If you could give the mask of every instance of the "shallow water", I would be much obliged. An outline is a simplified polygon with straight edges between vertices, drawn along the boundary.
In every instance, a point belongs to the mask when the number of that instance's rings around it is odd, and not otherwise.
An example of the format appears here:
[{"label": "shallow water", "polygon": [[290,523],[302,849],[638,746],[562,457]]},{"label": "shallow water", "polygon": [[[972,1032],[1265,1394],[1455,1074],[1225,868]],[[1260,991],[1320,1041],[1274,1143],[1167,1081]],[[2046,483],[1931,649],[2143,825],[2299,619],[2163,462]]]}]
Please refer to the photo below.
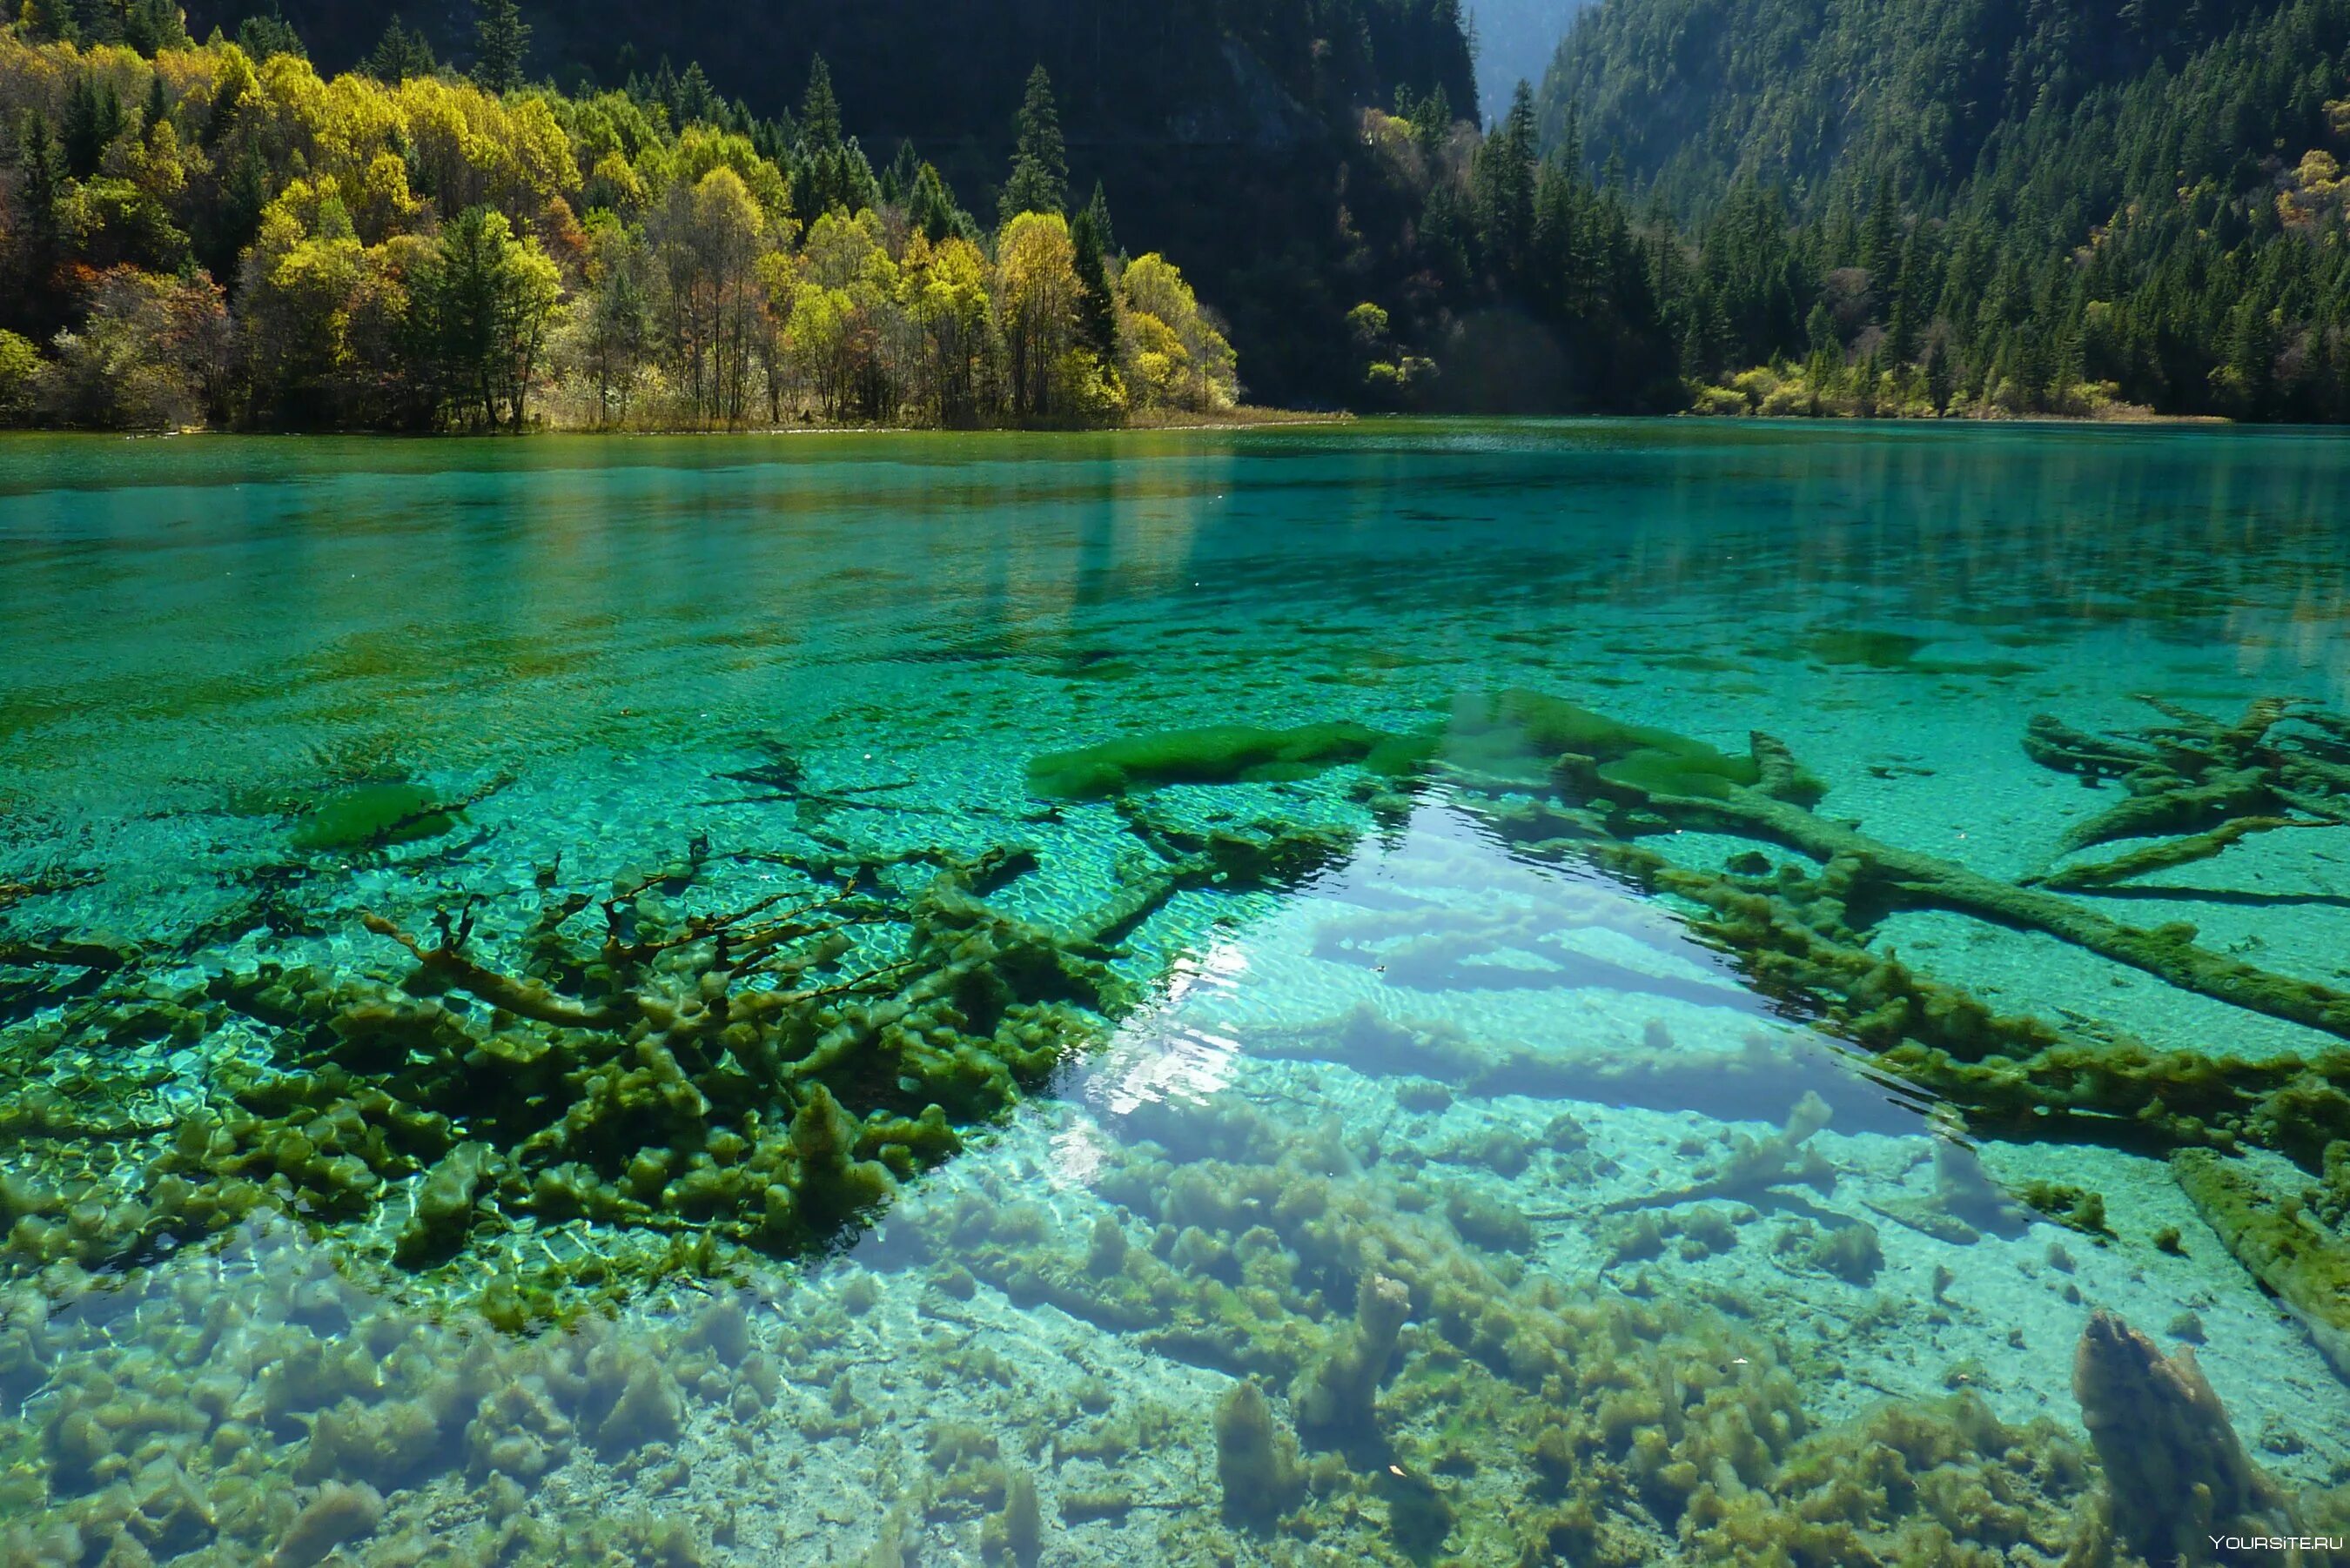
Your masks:
[{"label": "shallow water", "polygon": [[[2350,1389],[2173,1176],[2172,1151],[2207,1143],[2336,1249],[2350,1193],[2339,1014],[2313,989],[2342,982],[2350,780],[2066,852],[2066,836],[2126,796],[2025,753],[2035,714],[2177,761],[2265,698],[2299,699],[2246,767],[2324,765],[2349,695],[2350,444],[2299,431],[1731,428],[1680,423],[1401,423],[1232,434],[487,442],[0,441],[0,938],[49,948],[0,971],[8,1309],[0,1341],[0,1515],[8,1561],[841,1563],[2030,1562],[2158,1547],[2074,1391],[2075,1348],[2098,1308],[2197,1359],[2268,1486],[2212,1520],[2328,1530],[2350,1469]],[[984,1085],[889,1044],[832,1082],[852,1119],[948,1100],[962,1152],[926,1143],[856,1213],[827,1211],[797,1107],[813,1080],[712,1033],[662,1068],[634,1032],[515,1017],[513,998],[428,984],[369,912],[432,945],[438,911],[481,966],[593,1001],[592,959],[551,959],[533,923],[576,890],[571,951],[627,940],[735,910],[793,952],[840,921],[840,951],[762,985],[882,996],[941,867],[1015,846],[1034,854],[971,887],[1063,969],[1003,961],[1040,1058]],[[1886,978],[1793,979],[1679,872],[1764,900],[2113,1063],[2146,1047],[2233,1064],[2317,1060],[2299,1096],[2251,1113],[2126,1093],[2001,1116],[1900,1054],[1952,1037],[1878,1012]],[[1810,816],[2006,888],[2251,815],[2287,821],[2205,857],[2049,898],[2280,979],[2310,1006],[2255,1006],[2241,975],[2193,988],[2021,921],[1905,897],[1824,916],[1818,862],[1714,809],[1765,795],[1745,758],[1762,731],[1827,788]],[[1196,735],[1070,795],[1037,759],[1209,725],[1364,727],[1245,771]],[[786,1127],[798,1204],[787,1222],[683,1189]],[[1670,735],[1594,732],[1596,777],[1514,690]],[[475,1145],[488,1164],[437,1231],[430,1186]],[[711,965],[706,939],[648,965],[681,996]],[[995,1028],[961,992],[940,1048]],[[54,950],[68,939],[138,950],[92,970]],[[328,1117],[366,1102],[341,1168]]]}]

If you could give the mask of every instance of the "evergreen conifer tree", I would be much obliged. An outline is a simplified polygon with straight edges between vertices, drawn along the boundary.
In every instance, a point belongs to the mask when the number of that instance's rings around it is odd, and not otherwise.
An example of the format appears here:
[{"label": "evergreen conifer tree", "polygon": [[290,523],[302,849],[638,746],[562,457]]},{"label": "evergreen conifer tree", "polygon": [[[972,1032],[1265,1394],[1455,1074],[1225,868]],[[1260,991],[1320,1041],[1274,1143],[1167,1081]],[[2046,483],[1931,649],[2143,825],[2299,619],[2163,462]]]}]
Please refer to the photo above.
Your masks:
[{"label": "evergreen conifer tree", "polygon": [[532,28],[522,20],[516,0],[476,0],[478,13],[475,28],[477,59],[472,75],[486,90],[503,94],[520,87],[524,81],[523,68],[528,51]]},{"label": "evergreen conifer tree", "polygon": [[421,31],[408,28],[398,13],[393,14],[379,43],[364,63],[364,69],[377,79],[395,85],[411,78],[430,76],[437,69],[437,61],[429,41]]},{"label": "evergreen conifer tree", "polygon": [[1016,119],[1016,148],[1011,178],[1002,194],[1000,216],[1006,222],[1023,213],[1064,213],[1067,206],[1068,169],[1065,143],[1048,73],[1040,63],[1028,78],[1024,102]]}]

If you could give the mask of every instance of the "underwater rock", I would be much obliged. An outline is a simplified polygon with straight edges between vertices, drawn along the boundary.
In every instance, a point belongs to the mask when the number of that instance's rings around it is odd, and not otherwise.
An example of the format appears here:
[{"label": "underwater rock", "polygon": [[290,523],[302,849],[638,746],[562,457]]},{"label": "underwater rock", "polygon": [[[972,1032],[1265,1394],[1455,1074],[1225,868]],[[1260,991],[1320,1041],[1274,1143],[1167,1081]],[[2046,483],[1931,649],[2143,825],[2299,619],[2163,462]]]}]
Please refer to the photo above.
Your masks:
[{"label": "underwater rock", "polygon": [[530,1382],[512,1382],[481,1397],[463,1436],[471,1470],[477,1475],[501,1475],[524,1483],[534,1482],[569,1458],[574,1428],[542,1388]]},{"label": "underwater rock", "polygon": [[1498,1199],[1464,1185],[1453,1185],[1444,1193],[1444,1212],[1458,1231],[1474,1244],[1494,1251],[1522,1253],[1531,1251],[1534,1243],[1533,1227],[1523,1212]]},{"label": "underwater rock", "polygon": [[1217,1470],[1224,1499],[1223,1513],[1231,1523],[1264,1531],[1300,1502],[1305,1495],[1305,1477],[1299,1461],[1295,1438],[1275,1427],[1270,1403],[1254,1380],[1242,1379],[1217,1403],[1212,1422],[1217,1444]]},{"label": "underwater rock", "polygon": [[2273,1195],[2241,1168],[2205,1150],[2184,1150],[2173,1156],[2170,1167],[2179,1184],[2231,1254],[2298,1319],[2337,1375],[2350,1382],[2350,1241],[2332,1231],[2296,1197]]},{"label": "underwater rock", "polygon": [[399,1400],[370,1406],[348,1397],[315,1417],[307,1450],[296,1474],[306,1481],[341,1479],[368,1481],[396,1488],[432,1469],[447,1456],[442,1424],[431,1410],[417,1401]]},{"label": "underwater rock", "polygon": [[341,1544],[373,1534],[384,1515],[384,1499],[370,1486],[328,1483],[294,1520],[267,1562],[266,1568],[312,1568]]},{"label": "underwater rock", "polygon": [[674,1378],[662,1367],[645,1358],[629,1365],[620,1395],[595,1430],[596,1448],[608,1459],[617,1458],[653,1442],[673,1441],[683,1429],[684,1407]]},{"label": "underwater rock", "polygon": [[1006,1481],[1003,1511],[990,1515],[983,1531],[983,1555],[991,1560],[1009,1561],[1022,1568],[1034,1568],[1042,1552],[1042,1513],[1034,1476],[1024,1469],[1013,1471]]},{"label": "underwater rock", "polygon": [[1388,1503],[1388,1531],[1397,1547],[1413,1559],[1424,1561],[1441,1548],[1453,1531],[1458,1513],[1450,1496],[1432,1479],[1392,1463],[1378,1472],[1378,1488]]},{"label": "underwater rock", "polygon": [[1092,1232],[1086,1267],[1089,1273],[1105,1278],[1123,1272],[1130,1249],[1125,1231],[1113,1216],[1105,1214],[1097,1220]]},{"label": "underwater rock", "polygon": [[1370,1273],[1358,1282],[1354,1326],[1291,1393],[1299,1433],[1339,1446],[1365,1443],[1376,1431],[1375,1397],[1412,1304],[1409,1288],[1399,1281]]},{"label": "underwater rock", "polygon": [[1835,1276],[1860,1287],[1872,1283],[1885,1261],[1876,1228],[1858,1220],[1824,1228],[1815,1227],[1808,1220],[1800,1220],[1779,1236],[1773,1245],[1777,1254],[1804,1269]]},{"label": "underwater rock", "polygon": [[2074,1186],[2034,1179],[2017,1189],[2017,1197],[2031,1209],[2060,1225],[2102,1241],[2113,1239],[2102,1194]]},{"label": "underwater rock", "polygon": [[2220,1404],[2186,1346],[2166,1360],[2155,1344],[2109,1312],[2093,1313],[2075,1354],[2073,1387],[2104,1471],[2115,1524],[2135,1549],[2155,1563],[2210,1561],[2216,1535],[2266,1536],[2292,1532],[2283,1494],[2249,1459]]},{"label": "underwater rock", "polygon": [[451,1256],[463,1248],[474,1220],[477,1195],[494,1156],[485,1144],[472,1142],[460,1144],[431,1169],[419,1188],[412,1214],[395,1241],[395,1257],[402,1265],[414,1268]]}]

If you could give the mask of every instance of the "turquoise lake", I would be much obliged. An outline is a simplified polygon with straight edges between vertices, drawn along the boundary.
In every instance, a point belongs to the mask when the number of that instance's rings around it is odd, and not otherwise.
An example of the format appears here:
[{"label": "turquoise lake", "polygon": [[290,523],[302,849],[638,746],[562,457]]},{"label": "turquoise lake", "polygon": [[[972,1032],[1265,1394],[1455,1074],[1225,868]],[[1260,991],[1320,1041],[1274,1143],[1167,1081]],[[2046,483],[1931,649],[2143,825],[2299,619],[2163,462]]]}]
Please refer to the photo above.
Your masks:
[{"label": "turquoise lake", "polygon": [[[469,441],[0,439],[0,1560],[12,1563],[1504,1564],[2350,1562],[2350,441],[2292,430],[1376,421],[1214,433]],[[2211,1540],[2306,1536],[2291,1555]]]}]

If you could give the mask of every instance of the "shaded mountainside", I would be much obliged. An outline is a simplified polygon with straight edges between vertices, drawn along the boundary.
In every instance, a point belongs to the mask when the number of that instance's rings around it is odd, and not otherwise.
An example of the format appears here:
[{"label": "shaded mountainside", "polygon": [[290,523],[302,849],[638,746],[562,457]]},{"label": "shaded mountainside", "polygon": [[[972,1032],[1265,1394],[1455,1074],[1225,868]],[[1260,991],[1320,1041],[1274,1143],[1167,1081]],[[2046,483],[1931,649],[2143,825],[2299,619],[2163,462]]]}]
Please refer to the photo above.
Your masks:
[{"label": "shaded mountainside", "polygon": [[1575,16],[1593,0],[1468,0],[1467,10],[1473,30],[1480,101],[1488,113],[1499,114],[1506,109],[1518,81],[1539,83]]},{"label": "shaded mountainside", "polygon": [[[1344,321],[1394,236],[1377,228],[1378,199],[1347,204],[1356,118],[1363,106],[1440,88],[1466,113],[1475,91],[1458,0],[877,0],[853,6],[786,0],[758,5],[686,0],[658,7],[525,2],[534,43],[525,68],[567,88],[699,63],[718,92],[766,117],[795,108],[816,56],[827,61],[850,130],[879,167],[910,139],[974,210],[991,210],[1012,151],[1013,116],[1030,69],[1041,62],[1052,75],[1067,140],[1074,190],[1105,184],[1127,248],[1182,255],[1204,298],[1229,317],[1254,396],[1283,400],[1340,401],[1351,386]],[[344,0],[286,0],[282,7],[323,70],[348,68],[372,49],[386,26],[387,6]],[[474,8],[467,0],[422,0],[405,14],[444,59],[471,60]],[[197,36],[269,5],[198,0],[187,8]]]},{"label": "shaded mountainside", "polygon": [[[2321,133],[2324,99],[2341,97],[2339,6],[2268,0],[1894,0],[1862,6],[1825,0],[1611,0],[1585,13],[1560,46],[1541,97],[1545,131],[1556,141],[1573,119],[1584,150],[1595,160],[1619,159],[1627,179],[1687,218],[1709,213],[1740,181],[1781,187],[1800,208],[1820,206],[1840,183],[1865,189],[1888,180],[1905,202],[1944,206],[1977,174],[2000,178],[2021,153],[2045,158],[2068,139],[2111,147],[2124,103],[2173,120],[2189,94],[2204,119],[2167,137],[2179,153],[2206,155],[2179,177],[2227,172],[2230,161],[2311,144]],[[2236,35],[2273,51],[2262,60],[2210,59],[2213,47]],[[2199,90],[2215,64],[2226,78],[2216,94]]]},{"label": "shaded mountainside", "polygon": [[[1608,0],[1582,16],[1561,46],[1537,107],[1546,145],[1620,182],[1657,231],[1687,224],[1684,242],[1658,253],[1675,275],[1659,280],[1700,406],[1721,410],[2095,412],[2126,403],[2170,413],[2330,421],[2350,417],[2350,256],[2342,164],[2350,155],[2350,0]],[[1760,369],[1711,398],[1704,384]]]}]

